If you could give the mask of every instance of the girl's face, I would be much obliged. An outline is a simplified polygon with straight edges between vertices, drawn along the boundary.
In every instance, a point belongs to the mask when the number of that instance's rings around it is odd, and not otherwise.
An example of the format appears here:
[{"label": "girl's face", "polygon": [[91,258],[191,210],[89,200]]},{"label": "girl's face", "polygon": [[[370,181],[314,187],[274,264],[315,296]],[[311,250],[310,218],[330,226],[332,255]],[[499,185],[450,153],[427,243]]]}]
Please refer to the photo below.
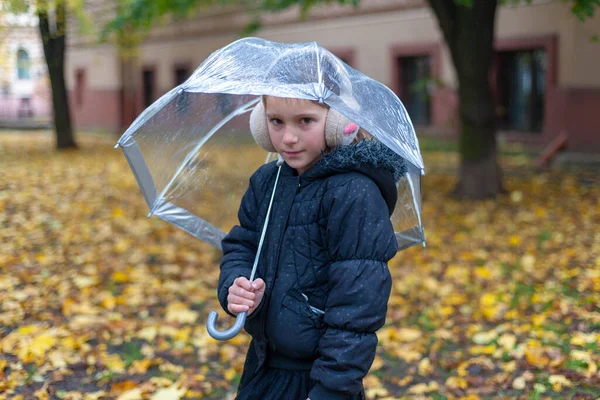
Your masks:
[{"label": "girl's face", "polygon": [[325,131],[325,125],[328,109],[308,100],[280,98],[265,96],[265,106],[269,136],[275,148],[289,166],[297,170],[299,176],[309,169],[321,158],[322,152],[326,150]]}]

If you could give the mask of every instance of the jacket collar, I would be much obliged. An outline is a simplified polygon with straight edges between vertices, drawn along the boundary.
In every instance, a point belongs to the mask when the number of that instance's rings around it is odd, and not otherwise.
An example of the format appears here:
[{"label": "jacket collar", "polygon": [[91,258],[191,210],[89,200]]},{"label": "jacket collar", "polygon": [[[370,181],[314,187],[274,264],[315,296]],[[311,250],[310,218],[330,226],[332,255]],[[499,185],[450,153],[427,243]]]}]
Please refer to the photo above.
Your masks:
[{"label": "jacket collar", "polygon": [[[396,182],[408,171],[405,160],[381,142],[374,140],[363,140],[354,144],[338,147],[326,154],[310,169],[300,176],[302,180],[311,181],[346,172],[358,172],[368,176],[377,184],[386,202],[391,216],[395,207],[397,196]],[[286,165],[287,169],[294,173],[293,169]]]}]

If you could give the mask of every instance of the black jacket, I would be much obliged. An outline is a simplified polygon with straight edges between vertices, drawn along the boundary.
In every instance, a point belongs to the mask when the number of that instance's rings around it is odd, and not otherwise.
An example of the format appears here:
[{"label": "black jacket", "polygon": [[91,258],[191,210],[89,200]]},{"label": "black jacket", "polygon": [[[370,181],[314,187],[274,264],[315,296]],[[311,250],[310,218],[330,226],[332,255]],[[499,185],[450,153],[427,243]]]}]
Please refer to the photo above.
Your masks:
[{"label": "black jacket", "polygon": [[[405,171],[404,161],[380,142],[363,141],[353,145],[336,148],[299,177],[290,166],[283,164],[257,273],[266,282],[266,290],[261,304],[247,320],[245,328],[253,337],[240,386],[251,380],[254,373],[270,359],[281,359],[312,366],[310,377],[317,383],[310,393],[311,400],[344,399],[361,391],[363,378],[367,373],[374,359],[377,341],[375,332],[384,325],[391,285],[387,263],[397,252],[397,244],[390,218],[397,199],[396,181]],[[238,214],[240,225],[234,227],[222,242],[224,255],[221,265],[218,294],[222,307],[227,311],[228,289],[239,275],[249,277],[277,172],[277,167],[274,161],[259,168],[251,178],[249,187],[243,198]]]}]

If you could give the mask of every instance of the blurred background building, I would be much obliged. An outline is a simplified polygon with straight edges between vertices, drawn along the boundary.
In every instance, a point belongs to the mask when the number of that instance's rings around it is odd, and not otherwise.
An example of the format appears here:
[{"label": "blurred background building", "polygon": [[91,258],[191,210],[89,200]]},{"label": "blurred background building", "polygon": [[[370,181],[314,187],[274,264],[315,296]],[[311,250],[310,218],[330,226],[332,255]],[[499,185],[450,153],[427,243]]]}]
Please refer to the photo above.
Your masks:
[{"label": "blurred background building", "polygon": [[[497,119],[501,137],[541,148],[565,131],[569,137],[569,149],[573,151],[600,151],[600,134],[596,116],[600,108],[600,43],[592,37],[600,32],[600,15],[583,23],[575,18],[563,2],[537,0],[529,4],[499,7],[497,17],[495,51],[491,78],[497,106]],[[336,54],[353,67],[389,86],[403,101],[420,134],[456,136],[458,118],[457,111],[456,80],[451,59],[434,16],[424,0],[362,0],[358,8],[334,6],[314,8],[304,20],[300,20],[298,11],[293,9],[277,14],[262,15],[263,28],[254,35],[267,39],[282,42],[316,41]],[[170,89],[181,83],[215,50],[237,39],[251,17],[232,9],[222,8],[154,29],[140,47],[135,59],[135,96],[123,96],[128,77],[123,73],[124,63],[114,45],[94,43],[82,37],[70,36],[66,73],[75,124],[80,129],[100,129],[121,132],[136,115]],[[107,13],[106,2],[90,2],[99,16]],[[36,57],[36,50],[31,50],[30,57]]]},{"label": "blurred background building", "polygon": [[36,19],[30,15],[3,15],[0,19],[0,125],[7,126],[17,126],[48,125],[51,117],[51,95],[46,65]]}]

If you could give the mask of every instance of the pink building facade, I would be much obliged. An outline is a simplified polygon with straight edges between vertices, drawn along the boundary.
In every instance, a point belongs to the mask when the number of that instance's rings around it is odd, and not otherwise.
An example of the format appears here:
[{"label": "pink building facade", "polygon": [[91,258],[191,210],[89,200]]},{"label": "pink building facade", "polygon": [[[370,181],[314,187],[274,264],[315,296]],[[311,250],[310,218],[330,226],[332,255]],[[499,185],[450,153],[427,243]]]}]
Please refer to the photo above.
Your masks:
[{"label": "pink building facade", "polygon": [[52,103],[47,71],[40,37],[34,20],[28,16],[14,20],[8,25],[3,26],[3,33],[5,37],[0,48],[0,57],[2,61],[0,65],[0,123],[5,122],[26,121],[49,122],[51,118],[51,107]]},{"label": "pink building facade", "polygon": [[[562,133],[568,134],[568,146],[571,151],[600,152],[600,134],[596,118],[600,105],[600,74],[596,72],[600,61],[600,44],[591,38],[600,32],[600,16],[582,23],[572,16],[567,5],[557,2],[534,2],[528,5],[501,7],[497,16],[494,60],[490,78],[496,102],[498,129],[501,138],[530,145],[541,149]],[[315,9],[309,18],[299,22],[297,11],[291,10],[264,18],[264,28],[255,35],[279,42],[317,41],[355,68],[387,85],[396,92],[408,110],[420,134],[455,137],[459,129],[457,83],[450,56],[434,16],[423,0],[366,0],[357,8],[334,6]],[[72,40],[67,73],[75,119],[79,129],[101,129],[119,132],[124,130],[136,115],[166,92],[185,80],[202,61],[215,50],[233,41],[248,20],[245,15],[229,11],[212,13],[156,29],[142,45],[136,64],[136,95],[124,96],[122,65],[115,49],[107,45],[93,45],[83,40]]]}]

